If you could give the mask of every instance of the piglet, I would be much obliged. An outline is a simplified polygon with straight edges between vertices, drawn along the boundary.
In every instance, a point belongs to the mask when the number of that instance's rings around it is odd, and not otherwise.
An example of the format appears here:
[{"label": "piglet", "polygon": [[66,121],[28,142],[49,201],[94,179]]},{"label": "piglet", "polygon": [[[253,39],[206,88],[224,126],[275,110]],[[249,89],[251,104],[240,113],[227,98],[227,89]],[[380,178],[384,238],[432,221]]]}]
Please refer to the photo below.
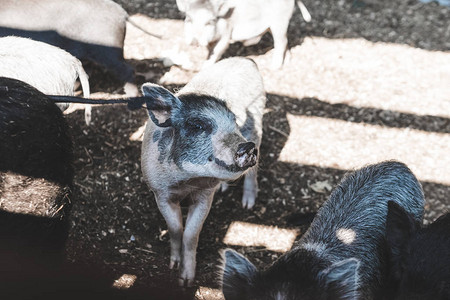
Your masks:
[{"label": "piglet", "polygon": [[378,299],[383,275],[385,257],[383,244],[388,200],[394,201],[403,207],[417,221],[422,220],[424,209],[424,199],[421,185],[406,165],[392,160],[365,167],[347,175],[334,190],[328,199],[319,210],[310,227],[293,248],[277,260],[274,264],[264,271],[258,271],[256,267],[243,256],[232,250],[224,251],[223,282],[223,292],[227,300],[240,299],[275,299]]},{"label": "piglet", "polygon": [[[25,38],[10,36],[0,38],[0,76],[12,78],[26,82],[45,94],[70,96],[74,95],[77,78],[79,78],[84,96],[89,98],[90,92],[88,77],[79,60],[67,52],[57,47],[44,43]],[[62,105],[63,110],[67,107],[66,114],[83,107],[85,111],[85,121],[88,126],[91,120],[91,105],[84,105],[71,104],[69,105]]]},{"label": "piglet", "polygon": [[[263,35],[269,30],[272,34],[274,42],[274,53],[272,63],[272,68],[280,68],[283,64],[288,45],[287,32],[288,26],[295,7],[295,0],[268,0],[264,1],[254,0],[238,1],[240,0],[177,0],[177,5],[180,11],[186,13],[185,24],[185,39],[188,44],[199,44],[209,49],[209,57],[205,64],[208,65],[218,61],[231,43],[239,41],[244,43],[245,46],[253,45],[258,43]],[[301,1],[297,1],[304,18],[308,23],[311,19],[309,12]]]},{"label": "piglet", "polygon": [[[223,181],[234,180],[245,174],[243,200],[243,206],[249,208],[253,207],[257,192],[257,177],[256,167],[262,132],[262,118],[266,100],[262,79],[255,62],[244,58],[231,58],[219,62],[200,72],[182,89],[175,95],[158,85],[147,83],[142,86],[143,95],[152,99],[147,105],[150,118],[146,127],[142,148],[142,169],[144,178],[150,188],[154,192],[158,206],[168,225],[171,244],[170,268],[181,266],[179,284],[191,286],[194,280],[196,261],[196,250],[201,229],[210,209],[214,194],[219,185]],[[184,230],[180,203],[185,198],[189,203],[189,210]]]}]

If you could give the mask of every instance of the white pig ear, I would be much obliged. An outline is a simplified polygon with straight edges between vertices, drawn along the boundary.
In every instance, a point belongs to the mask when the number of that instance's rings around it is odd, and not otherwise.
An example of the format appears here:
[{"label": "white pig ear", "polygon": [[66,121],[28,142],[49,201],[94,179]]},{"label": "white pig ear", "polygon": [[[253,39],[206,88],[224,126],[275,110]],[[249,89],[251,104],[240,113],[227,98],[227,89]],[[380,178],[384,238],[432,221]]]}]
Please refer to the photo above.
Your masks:
[{"label": "white pig ear", "polygon": [[230,18],[234,10],[236,4],[235,1],[237,0],[227,0],[225,1],[221,1],[218,6],[217,11],[217,15],[222,18],[226,18],[224,19]]},{"label": "white pig ear", "polygon": [[360,261],[355,258],[349,258],[335,263],[321,273],[321,277],[324,281],[327,290],[332,299],[343,299],[348,300],[353,299],[357,299],[358,295],[358,270],[360,265]]},{"label": "white pig ear", "polygon": [[173,110],[179,108],[181,105],[181,101],[174,95],[169,91],[163,87],[156,84],[150,83],[145,83],[142,87],[142,92],[146,99],[146,103],[150,118],[158,126],[163,127],[167,127],[171,126],[171,117]]},{"label": "white pig ear", "polygon": [[223,259],[224,263],[223,267],[222,286],[222,290],[224,295],[227,300],[238,299],[242,299],[245,294],[245,292],[251,284],[252,280],[257,272],[256,267],[247,259],[236,251],[230,249],[226,249],[222,254]]}]

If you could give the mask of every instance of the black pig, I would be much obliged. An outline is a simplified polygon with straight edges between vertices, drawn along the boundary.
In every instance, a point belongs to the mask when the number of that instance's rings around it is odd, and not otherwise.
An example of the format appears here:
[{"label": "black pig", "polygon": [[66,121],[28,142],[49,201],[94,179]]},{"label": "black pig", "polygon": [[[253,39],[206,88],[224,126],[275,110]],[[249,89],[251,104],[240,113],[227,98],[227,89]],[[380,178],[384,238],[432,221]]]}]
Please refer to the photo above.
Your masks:
[{"label": "black pig", "polygon": [[[68,216],[71,206],[70,194],[74,173],[72,164],[73,158],[71,137],[68,132],[68,126],[60,110],[54,102],[36,89],[25,83],[14,79],[0,77],[0,251],[17,254],[18,259],[23,254],[26,258],[31,256],[39,260],[43,257],[49,257],[49,260],[57,260],[61,258],[68,231]],[[0,259],[5,259],[6,255],[1,255]]]},{"label": "black pig", "polygon": [[243,256],[232,250],[225,250],[224,255],[223,280],[223,292],[227,300],[244,299],[370,299],[378,297],[384,269],[384,249],[383,245],[388,201],[393,200],[400,204],[419,222],[423,217],[424,205],[423,191],[416,178],[404,164],[391,161],[368,166],[347,175],[334,190],[331,195],[318,212],[309,229],[291,250],[285,254],[265,271],[260,271]]}]

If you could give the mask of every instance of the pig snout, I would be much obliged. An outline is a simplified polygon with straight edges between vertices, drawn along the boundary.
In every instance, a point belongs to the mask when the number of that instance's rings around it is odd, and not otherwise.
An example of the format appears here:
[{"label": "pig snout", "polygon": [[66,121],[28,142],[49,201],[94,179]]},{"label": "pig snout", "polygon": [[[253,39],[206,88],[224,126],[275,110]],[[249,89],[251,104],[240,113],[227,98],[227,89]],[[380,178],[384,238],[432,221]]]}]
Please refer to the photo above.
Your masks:
[{"label": "pig snout", "polygon": [[237,165],[242,168],[247,168],[251,167],[255,165],[257,161],[258,150],[256,147],[255,143],[251,142],[247,142],[238,145],[238,149],[234,157],[234,159]]}]

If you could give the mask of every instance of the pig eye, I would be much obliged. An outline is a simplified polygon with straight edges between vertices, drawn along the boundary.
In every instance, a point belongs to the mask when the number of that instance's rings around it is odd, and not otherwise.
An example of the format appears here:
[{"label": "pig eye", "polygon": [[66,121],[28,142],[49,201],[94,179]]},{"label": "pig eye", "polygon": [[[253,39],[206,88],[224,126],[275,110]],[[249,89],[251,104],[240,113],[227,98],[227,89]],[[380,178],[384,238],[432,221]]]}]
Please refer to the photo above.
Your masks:
[{"label": "pig eye", "polygon": [[198,134],[204,132],[211,133],[212,127],[210,123],[206,120],[198,119],[194,118],[196,119],[191,119],[186,122],[186,126],[189,132],[195,133]]},{"label": "pig eye", "polygon": [[216,24],[216,20],[214,18],[213,20],[209,20],[206,24],[206,26],[214,26]]},{"label": "pig eye", "polygon": [[204,124],[200,123],[192,123],[194,124],[190,124],[191,129],[193,129],[199,131],[203,131],[205,127],[204,128]]}]

